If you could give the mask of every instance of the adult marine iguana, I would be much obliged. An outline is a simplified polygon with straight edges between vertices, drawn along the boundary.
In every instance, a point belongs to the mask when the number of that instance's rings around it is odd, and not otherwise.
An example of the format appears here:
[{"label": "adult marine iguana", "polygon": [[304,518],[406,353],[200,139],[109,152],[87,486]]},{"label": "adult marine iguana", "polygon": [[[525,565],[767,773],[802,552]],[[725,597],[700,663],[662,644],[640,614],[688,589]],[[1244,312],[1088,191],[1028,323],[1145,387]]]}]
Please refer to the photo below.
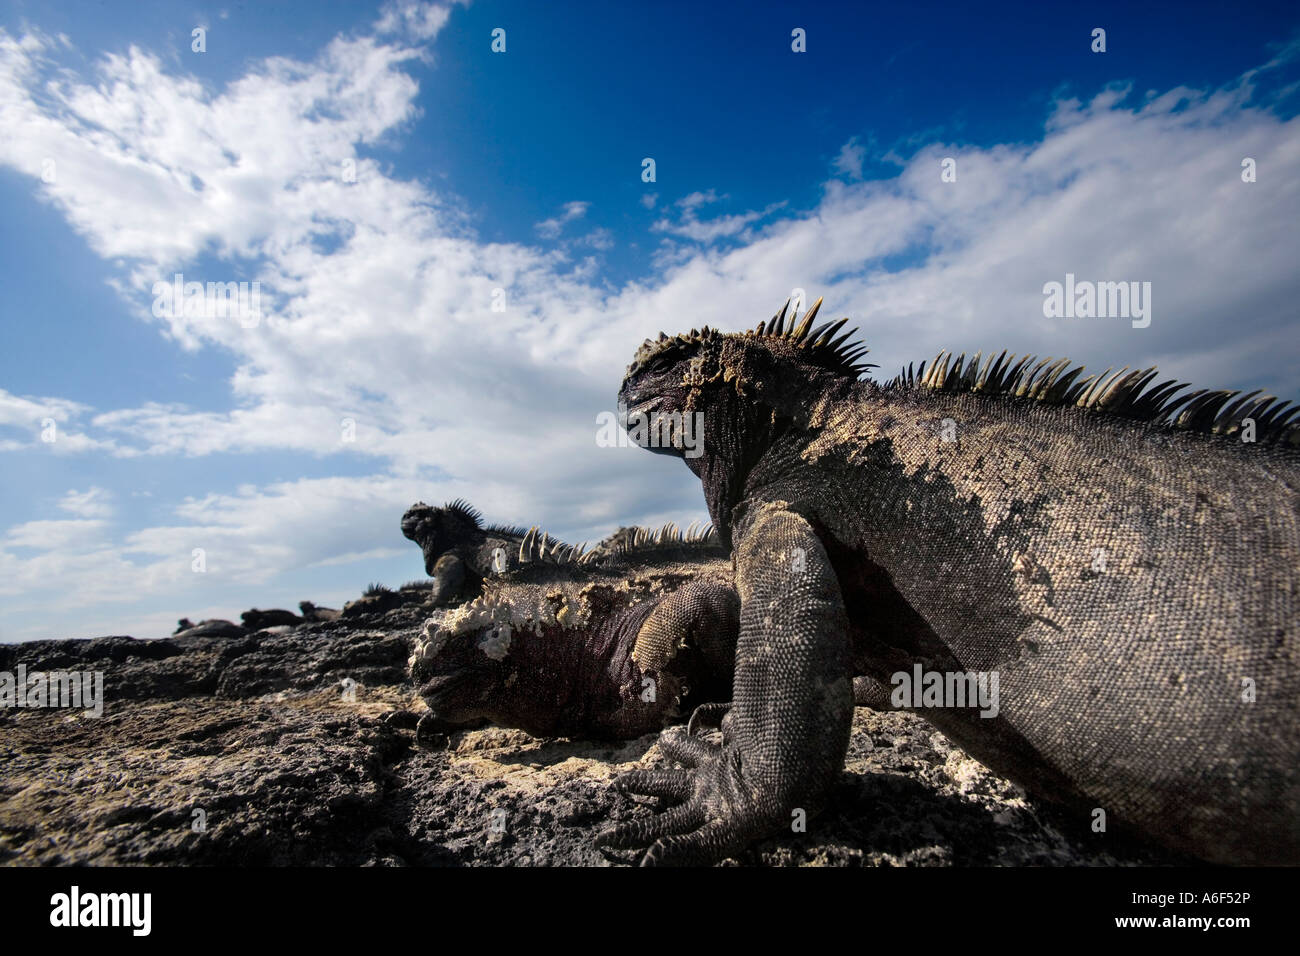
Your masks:
[{"label": "adult marine iguana", "polygon": [[[428,721],[445,729],[485,720],[538,735],[630,739],[660,729],[706,702],[729,701],[739,610],[729,559],[710,531],[683,534],[670,524],[657,532],[629,528],[618,543],[552,561],[525,563],[513,570],[486,578],[482,596],[426,623],[408,664],[413,682],[430,707]],[[632,659],[639,640],[644,662]]]},{"label": "adult marine iguana", "polygon": [[[637,772],[620,783],[627,790],[675,798],[681,805],[657,817],[608,829],[598,839],[607,846],[651,846],[643,862],[712,862],[791,822],[791,812],[815,810],[843,765],[852,708],[849,674],[866,673],[887,688],[897,674],[995,672],[1000,678],[1000,709],[994,718],[968,707],[924,708],[921,713],[974,757],[1038,795],[1214,862],[1300,863],[1300,653],[1296,625],[1300,584],[1300,409],[1254,393],[1192,391],[1171,381],[1154,385],[1155,369],[1083,377],[1068,361],[941,356],[885,385],[860,378],[864,352],[839,321],[812,328],[820,300],[798,321],[789,306],[750,332],[726,334],[708,328],[644,343],[627,372],[618,396],[634,441],[680,457],[700,479],[713,523],[733,553],[741,610],[733,699],[721,747],[681,733],[665,735],[664,751],[687,769]],[[681,415],[703,415],[703,454],[685,457]]]},{"label": "adult marine iguana", "polygon": [[403,534],[422,548],[427,573],[434,581],[430,601],[436,604],[444,604],[479,594],[484,578],[519,567],[522,560],[563,560],[574,554],[575,549],[537,530],[505,525],[484,525],[481,513],[461,498],[437,508],[418,501],[407,510],[400,521]]}]

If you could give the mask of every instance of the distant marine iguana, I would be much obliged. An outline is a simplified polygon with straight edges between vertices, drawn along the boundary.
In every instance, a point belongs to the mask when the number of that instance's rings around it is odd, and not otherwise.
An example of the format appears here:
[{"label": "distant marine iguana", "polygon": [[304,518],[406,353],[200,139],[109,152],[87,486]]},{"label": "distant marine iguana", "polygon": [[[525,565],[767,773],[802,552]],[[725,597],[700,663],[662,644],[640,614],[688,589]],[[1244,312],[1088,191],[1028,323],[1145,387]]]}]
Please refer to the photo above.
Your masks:
[{"label": "distant marine iguana", "polygon": [[253,632],[264,629],[283,626],[294,627],[304,622],[303,618],[290,611],[282,609],[261,610],[254,608],[240,614],[243,625],[248,631]]},{"label": "distant marine iguana", "polygon": [[218,637],[242,637],[249,633],[247,629],[228,620],[220,619],[207,619],[195,624],[187,618],[183,618],[178,621],[178,627],[173,633],[171,638]]},{"label": "distant marine iguana", "polygon": [[[681,805],[654,819],[607,829],[598,840],[608,846],[651,846],[643,862],[713,862],[790,823],[792,812],[815,811],[843,767],[852,710],[851,672],[900,688],[899,674],[992,672],[1000,677],[1000,712],[990,719],[968,706],[924,707],[921,713],[971,755],[1040,796],[1214,862],[1300,863],[1300,451],[1299,408],[1253,393],[1192,391],[1172,382],[1153,385],[1155,369],[1083,377],[1068,361],[941,356],[884,384],[859,379],[865,347],[852,347],[843,320],[812,328],[820,300],[798,321],[789,306],[750,332],[724,334],[707,328],[643,344],[618,394],[634,441],[683,458],[698,477],[723,545],[732,546],[741,607],[733,701],[720,747],[683,734],[666,734],[663,750],[687,768],[637,773],[623,787],[676,799]],[[684,456],[681,416],[703,413],[703,454]]]},{"label": "distant marine iguana", "polygon": [[400,523],[403,535],[421,547],[427,574],[433,579],[431,603],[444,604],[474,596],[480,592],[484,578],[519,567],[522,560],[564,560],[575,555],[575,549],[537,530],[505,525],[484,525],[481,513],[462,498],[436,508],[419,501],[406,511]]},{"label": "distant marine iguana", "polygon": [[300,601],[299,605],[303,621],[308,622],[330,622],[338,620],[341,616],[341,610],[324,607],[320,607],[309,601]]},{"label": "distant marine iguana", "polygon": [[[537,735],[630,739],[659,729],[690,714],[697,704],[729,700],[739,609],[729,558],[710,531],[683,534],[671,525],[654,532],[634,528],[608,546],[543,563],[524,563],[515,569],[486,579],[482,596],[427,623],[410,660],[410,675],[428,704],[434,725],[452,727],[484,720]],[[639,641],[642,662],[632,659]]]}]

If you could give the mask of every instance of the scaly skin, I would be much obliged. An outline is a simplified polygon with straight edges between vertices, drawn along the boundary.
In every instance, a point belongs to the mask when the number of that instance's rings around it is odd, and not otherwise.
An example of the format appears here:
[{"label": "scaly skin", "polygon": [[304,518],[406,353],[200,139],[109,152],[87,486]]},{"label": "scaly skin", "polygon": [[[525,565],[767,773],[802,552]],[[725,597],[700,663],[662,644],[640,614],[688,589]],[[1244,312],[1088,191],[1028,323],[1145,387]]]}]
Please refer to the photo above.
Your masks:
[{"label": "scaly skin", "polygon": [[716,543],[706,541],[667,546],[660,544],[608,553],[595,560],[532,564],[486,579],[482,596],[427,624],[410,661],[411,676],[437,724],[447,729],[484,720],[537,735],[630,739],[658,730],[691,711],[696,704],[729,699],[739,603],[732,581],[731,566]]},{"label": "scaly skin", "polygon": [[[1042,798],[1142,834],[1208,860],[1227,863],[1300,863],[1300,648],[1297,637],[1300,549],[1300,465],[1293,409],[1199,392],[1181,407],[1164,385],[1143,392],[1155,371],[1081,381],[1064,366],[944,363],[885,385],[859,380],[861,349],[848,353],[838,324],[809,332],[814,307],[799,326],[784,313],[750,333],[694,332],[642,346],[619,391],[633,427],[639,413],[703,413],[703,455],[684,459],[699,478],[721,540],[733,544],[742,620],[731,709],[720,750],[673,735],[664,747],[688,769],[633,775],[624,787],[679,798],[683,805],[651,821],[611,829],[599,839],[608,845],[652,845],[646,862],[711,862],[788,823],[793,809],[814,809],[842,765],[850,711],[849,674],[864,674],[886,688],[899,671],[997,672],[1001,707],[993,718],[970,707],[925,708],[919,712],[968,752]],[[681,430],[671,425],[663,452],[686,457]],[[1257,425],[1257,443],[1240,440]]]}]

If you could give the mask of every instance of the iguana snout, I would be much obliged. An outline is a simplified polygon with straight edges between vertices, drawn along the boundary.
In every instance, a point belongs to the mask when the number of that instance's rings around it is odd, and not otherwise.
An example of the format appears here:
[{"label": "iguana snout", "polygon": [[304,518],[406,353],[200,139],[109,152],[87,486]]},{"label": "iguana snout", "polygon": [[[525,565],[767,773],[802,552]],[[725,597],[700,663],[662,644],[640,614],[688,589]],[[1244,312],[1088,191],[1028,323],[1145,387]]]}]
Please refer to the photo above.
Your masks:
[{"label": "iguana snout", "polygon": [[476,632],[461,632],[429,620],[415,643],[408,665],[411,679],[434,715],[442,721],[450,723],[467,723],[487,716],[507,684],[508,674],[502,658],[494,658],[484,651],[480,634]]}]

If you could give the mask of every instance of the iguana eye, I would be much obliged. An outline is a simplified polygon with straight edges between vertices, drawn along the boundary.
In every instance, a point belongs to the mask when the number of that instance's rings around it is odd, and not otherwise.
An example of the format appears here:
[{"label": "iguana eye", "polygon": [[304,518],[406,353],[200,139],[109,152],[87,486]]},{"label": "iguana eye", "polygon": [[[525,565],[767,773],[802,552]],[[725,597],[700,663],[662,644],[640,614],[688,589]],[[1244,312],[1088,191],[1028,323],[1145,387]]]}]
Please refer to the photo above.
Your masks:
[{"label": "iguana eye", "polygon": [[656,373],[669,371],[680,363],[686,356],[677,349],[651,357],[646,364],[644,371]]}]

